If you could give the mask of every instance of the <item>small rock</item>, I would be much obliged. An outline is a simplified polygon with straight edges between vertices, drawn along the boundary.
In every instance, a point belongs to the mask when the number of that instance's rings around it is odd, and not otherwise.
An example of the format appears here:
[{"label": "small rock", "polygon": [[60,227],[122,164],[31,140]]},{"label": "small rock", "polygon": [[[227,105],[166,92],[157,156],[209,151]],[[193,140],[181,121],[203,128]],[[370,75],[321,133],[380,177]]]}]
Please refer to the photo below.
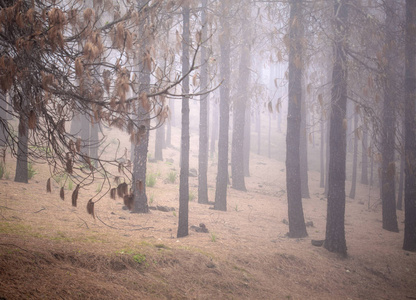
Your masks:
[{"label": "small rock", "polygon": [[209,268],[216,268],[216,265],[214,263],[210,262],[205,265]]},{"label": "small rock", "polygon": [[289,225],[289,222],[285,219],[283,219],[282,222],[284,224]]},{"label": "small rock", "polygon": [[175,211],[175,208],[166,206],[158,206],[160,205],[156,206],[157,210],[165,212]]},{"label": "small rock", "polygon": [[314,246],[320,247],[324,244],[325,240],[311,240],[311,244]]},{"label": "small rock", "polygon": [[120,216],[119,219],[126,220],[126,218],[122,216]]},{"label": "small rock", "polygon": [[314,223],[311,221],[309,221],[305,223],[306,227],[314,227]]}]

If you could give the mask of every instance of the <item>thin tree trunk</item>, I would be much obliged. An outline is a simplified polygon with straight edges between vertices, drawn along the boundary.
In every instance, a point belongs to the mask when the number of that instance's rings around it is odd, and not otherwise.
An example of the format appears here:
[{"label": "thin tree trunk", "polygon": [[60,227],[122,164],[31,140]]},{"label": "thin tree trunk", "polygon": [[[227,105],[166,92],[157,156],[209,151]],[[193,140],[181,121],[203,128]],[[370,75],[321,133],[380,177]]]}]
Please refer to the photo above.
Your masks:
[{"label": "thin tree trunk", "polygon": [[212,158],[214,154],[216,147],[216,142],[218,139],[219,132],[218,131],[219,114],[218,109],[218,103],[214,102],[212,102],[213,106],[212,111],[211,133],[210,148],[210,154]]},{"label": "thin tree trunk", "polygon": [[396,175],[395,158],[395,136],[396,132],[395,128],[396,122],[396,96],[397,84],[395,66],[397,63],[396,58],[398,54],[395,43],[395,37],[398,26],[395,16],[396,12],[394,2],[386,2],[385,5],[386,14],[385,29],[386,38],[385,47],[387,65],[383,71],[385,75],[383,80],[384,94],[382,130],[382,135],[381,152],[382,156],[381,173],[381,187],[382,215],[383,229],[394,232],[399,232],[396,211],[396,198],[395,179]]},{"label": "thin tree trunk", "polygon": [[156,129],[155,146],[155,150],[154,157],[155,155],[155,160],[163,161],[163,150],[165,142],[165,126],[166,125],[162,124]]},{"label": "thin tree trunk", "polygon": [[[349,195],[349,198],[354,199],[355,199],[356,190],[357,174],[357,170],[358,150],[358,143],[359,137],[358,139],[358,134],[354,134],[354,136],[353,143],[354,141],[353,150],[353,159],[352,172],[351,187]],[[354,112],[353,120],[354,124],[354,128],[353,130],[355,133],[358,128],[358,114]]]},{"label": "thin tree trunk", "polygon": [[416,122],[415,118],[416,80],[416,1],[412,0],[406,0],[406,31],[405,54],[405,142],[405,159],[406,163],[405,168],[405,191],[404,195],[405,211],[405,221],[403,249],[409,251],[416,251],[416,138],[415,134]]},{"label": "thin tree trunk", "polygon": [[400,168],[398,189],[398,193],[396,209],[398,210],[402,210],[403,199],[404,185],[404,177],[405,161],[405,157],[403,151],[403,149],[400,154]]},{"label": "thin tree trunk", "polygon": [[363,134],[362,143],[362,151],[361,168],[362,166],[361,173],[361,184],[365,184],[366,186],[369,182],[368,177],[368,132],[367,125],[366,125],[363,120],[363,127],[362,125],[363,131],[362,129]]},{"label": "thin tree trunk", "polygon": [[[146,109],[142,104],[143,101],[139,101],[138,106],[138,111],[136,123],[140,133],[138,140],[132,142],[133,168],[132,183],[132,189],[134,204],[132,212],[137,213],[149,213],[148,202],[146,192],[147,159],[149,138],[150,120],[149,112]],[[137,72],[139,75],[139,85],[138,89],[140,97],[146,97],[144,93],[148,92],[150,87],[150,70],[146,67],[144,62],[147,49],[150,46],[143,43],[138,46],[138,68]],[[142,20],[140,25],[139,34],[143,40],[148,40],[149,37],[145,36],[145,33],[143,29],[145,20]],[[140,0],[140,6],[144,5],[144,0]]]},{"label": "thin tree trunk", "polygon": [[221,24],[220,47],[221,56],[220,69],[221,77],[223,78],[223,82],[220,88],[220,102],[219,106],[220,112],[218,151],[218,169],[216,182],[215,203],[213,209],[225,211],[227,210],[227,194],[228,172],[228,148],[229,114],[230,82],[230,26],[227,13],[228,12],[227,1],[222,1],[221,5],[224,16],[222,16],[220,20]]},{"label": "thin tree trunk", "polygon": [[249,177],[250,175],[250,160],[251,140],[251,108],[250,99],[248,99],[248,102],[246,110],[245,117],[244,138],[244,176]]},{"label": "thin tree trunk", "polygon": [[[301,185],[301,190],[302,198],[310,198],[309,192],[308,175],[308,151],[307,149],[308,145],[307,128],[306,123],[307,116],[306,101],[306,97],[303,97],[301,103],[302,101],[301,108],[301,113],[300,136],[300,163]],[[306,92],[302,96],[306,96]],[[307,89],[303,89],[304,92]],[[304,86],[304,83],[301,84]]]},{"label": "thin tree trunk", "polygon": [[325,139],[326,134],[325,136],[324,120],[321,119],[320,122],[321,144],[320,142],[320,188],[324,188],[325,186],[325,163],[324,159],[325,155],[324,154]]},{"label": "thin tree trunk", "polygon": [[305,224],[302,203],[301,190],[299,187],[301,183],[300,166],[300,133],[301,127],[302,85],[303,59],[303,52],[302,41],[303,37],[302,10],[302,0],[293,0],[290,4],[289,37],[290,41],[289,62],[289,87],[288,110],[287,125],[286,148],[286,174],[287,190],[289,229],[288,236],[292,238],[299,238],[307,236],[306,226]]},{"label": "thin tree trunk", "polygon": [[20,112],[20,116],[18,128],[19,128],[18,133],[18,147],[16,165],[15,179],[14,180],[15,182],[28,183],[28,127],[27,116],[25,111],[25,107],[23,107]]},{"label": "thin tree trunk", "polygon": [[334,55],[334,60],[332,80],[331,105],[330,126],[330,148],[329,171],[327,210],[326,235],[324,246],[328,251],[346,255],[347,249],[345,235],[345,194],[346,160],[346,135],[347,125],[346,114],[347,92],[347,58],[345,52],[347,33],[346,25],[348,20],[348,11],[347,0],[335,0],[334,8],[335,16],[335,34],[333,43]]},{"label": "thin tree trunk", "polygon": [[246,3],[242,8],[243,12],[242,25],[243,42],[241,48],[241,53],[239,71],[239,92],[233,106],[234,110],[233,117],[233,126],[231,159],[232,187],[237,190],[246,191],[244,176],[244,136],[245,120],[246,102],[250,77],[249,78],[250,58],[250,45],[249,20],[248,16],[249,10]]},{"label": "thin tree trunk", "polygon": [[[188,215],[189,211],[188,207],[189,199],[189,150],[190,146],[189,123],[189,97],[185,95],[182,99],[182,118],[181,141],[181,157],[179,197],[179,216],[177,236],[178,238],[183,237],[188,235]],[[189,26],[190,18],[190,10],[188,1],[183,3],[182,10],[183,21],[182,48],[182,74],[186,74],[190,68],[189,63],[189,52],[190,30]],[[183,80],[182,87],[182,91],[184,95],[189,94],[189,78],[188,76]]]},{"label": "thin tree trunk", "polygon": [[[205,94],[200,97],[200,113],[199,136],[199,150],[198,163],[199,167],[198,178],[198,203],[201,203],[205,204],[209,202],[208,195],[208,185],[207,181],[208,165],[208,133],[209,129],[208,116],[208,105],[209,95]],[[201,75],[200,84],[202,89],[205,89],[208,83],[208,53],[205,45],[202,45],[201,52]],[[202,0],[201,20],[202,26],[201,35],[201,39],[204,43],[207,39],[207,0]]]}]

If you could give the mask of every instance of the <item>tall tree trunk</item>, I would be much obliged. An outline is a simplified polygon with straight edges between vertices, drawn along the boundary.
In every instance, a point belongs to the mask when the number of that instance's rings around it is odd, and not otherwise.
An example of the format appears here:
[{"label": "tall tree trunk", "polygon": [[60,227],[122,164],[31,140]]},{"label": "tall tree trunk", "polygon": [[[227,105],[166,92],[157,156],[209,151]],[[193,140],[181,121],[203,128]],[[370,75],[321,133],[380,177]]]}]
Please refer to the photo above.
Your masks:
[{"label": "tall tree trunk", "polygon": [[248,99],[248,104],[247,102],[248,107],[246,109],[245,117],[244,138],[244,163],[243,161],[244,167],[244,176],[249,177],[250,175],[250,160],[251,140],[251,108],[250,99]]},{"label": "tall tree trunk", "polygon": [[[326,144],[325,153],[325,172],[326,176],[325,181],[325,186],[324,193],[326,197],[328,196],[329,184],[329,166],[330,148],[330,144],[329,140],[330,132],[330,115],[328,119],[326,122],[326,126],[325,139],[326,139],[325,146]],[[329,115],[331,114],[329,111]]]},{"label": "tall tree trunk", "polygon": [[403,148],[400,152],[400,166],[399,177],[398,190],[398,194],[396,208],[398,210],[402,210],[403,199],[404,185],[404,178],[405,160],[404,150]]},{"label": "tall tree trunk", "polygon": [[[185,96],[182,99],[182,118],[181,141],[181,158],[180,177],[179,200],[179,217],[177,237],[183,237],[188,235],[188,216],[189,208],[188,210],[189,196],[189,150],[190,146],[189,123],[189,96]],[[190,17],[190,12],[189,3],[185,2],[182,7],[183,24],[182,45],[182,74],[186,74],[189,70],[189,51],[190,31],[189,27]],[[189,93],[189,75],[183,80],[182,87],[182,91],[184,95],[188,95]]]},{"label": "tall tree trunk", "polygon": [[[139,139],[133,142],[132,147],[133,165],[132,188],[134,203],[132,212],[137,213],[149,213],[147,194],[146,196],[146,183],[147,163],[148,145],[149,141],[150,119],[149,113],[142,104],[144,101],[139,101],[136,124],[139,129],[140,134]],[[140,97],[146,97],[145,94],[149,91],[150,85],[150,71],[145,63],[146,52],[150,49],[150,45],[142,43],[143,44],[138,45],[138,70],[135,71],[139,74],[139,85],[138,89]],[[150,40],[143,29],[146,20],[141,20],[141,23],[139,27],[139,35],[142,40]],[[140,0],[140,6],[145,5],[144,0]]]},{"label": "tall tree trunk", "polygon": [[[301,113],[300,136],[300,162],[301,190],[302,198],[310,198],[309,192],[308,175],[308,153],[307,148],[308,148],[307,125],[307,121],[306,123],[307,116],[306,101],[306,97],[303,97],[301,103],[302,101],[301,108]],[[302,96],[306,96],[306,92]],[[304,88],[303,91],[307,91]]]},{"label": "tall tree trunk", "polygon": [[287,192],[288,208],[289,230],[288,236],[292,238],[297,238],[306,237],[307,233],[304,218],[300,185],[301,184],[300,165],[300,139],[301,121],[302,91],[303,53],[302,41],[303,37],[302,10],[302,0],[292,0],[290,4],[289,35],[290,42],[289,55],[289,87],[288,110],[287,125],[286,148],[286,170]]},{"label": "tall tree trunk", "polygon": [[325,163],[324,156],[325,158],[324,151],[325,141],[326,137],[324,125],[324,120],[321,119],[320,122],[320,130],[321,136],[320,134],[321,139],[320,144],[320,188],[324,188],[325,186]]},{"label": "tall tree trunk", "polygon": [[357,133],[358,125],[358,115],[355,111],[353,118],[354,126],[353,132],[355,132],[353,142],[354,143],[353,148],[353,159],[352,172],[351,187],[349,195],[349,198],[354,199],[355,199],[356,190],[357,174],[357,170],[358,150],[358,142],[359,138]]},{"label": "tall tree trunk", "polygon": [[416,97],[416,12],[416,1],[412,0],[406,0],[406,30],[405,53],[405,141],[405,159],[406,163],[405,168],[405,193],[404,197],[405,209],[405,221],[403,249],[409,251],[416,251],[416,135],[415,131],[416,125],[416,113],[415,111],[416,105],[415,101]]},{"label": "tall tree trunk", "polygon": [[0,92],[0,147],[8,145],[7,144],[8,136],[7,132],[8,128],[7,113],[7,103],[6,96],[7,95],[2,92]]},{"label": "tall tree trunk", "polygon": [[260,155],[261,153],[261,109],[260,105],[257,105],[256,116],[256,129],[258,134],[257,137],[257,154]]},{"label": "tall tree trunk", "polygon": [[229,128],[229,109],[230,87],[230,26],[228,16],[229,5],[228,1],[222,1],[221,4],[223,15],[221,18],[221,23],[220,48],[221,56],[220,69],[221,77],[223,78],[223,82],[220,88],[220,102],[219,106],[220,112],[218,151],[218,169],[216,181],[216,188],[214,209],[225,211],[227,210],[227,195],[228,173],[228,144],[229,138],[228,134]]},{"label": "tall tree trunk", "polygon": [[383,229],[394,232],[399,232],[396,213],[396,198],[395,179],[396,175],[395,158],[395,136],[396,132],[395,128],[396,122],[396,96],[397,85],[395,65],[398,62],[394,60],[398,55],[395,37],[398,26],[395,16],[397,12],[395,7],[394,2],[385,2],[385,9],[386,13],[385,36],[386,40],[385,44],[387,64],[383,70],[385,75],[383,80],[384,94],[382,130],[381,155],[382,153],[381,174],[381,187],[382,215]]},{"label": "tall tree trunk", "polygon": [[233,105],[233,127],[231,159],[232,187],[237,190],[246,191],[244,176],[244,139],[245,117],[246,106],[248,91],[249,80],[250,56],[250,51],[249,14],[249,8],[246,3],[242,8],[243,12],[242,23],[242,29],[243,41],[241,47],[241,53],[239,71],[239,91]]},{"label": "tall tree trunk", "polygon": [[91,123],[88,115],[84,114],[81,113],[80,117],[81,121],[81,126],[80,137],[82,141],[81,148],[82,155],[83,154],[87,156],[90,156],[90,142],[91,144],[90,137],[90,127]]},{"label": "tall tree trunk", "polygon": [[[205,204],[209,202],[208,193],[207,172],[208,174],[208,133],[209,129],[208,116],[208,105],[209,95],[205,94],[200,97],[200,113],[199,136],[199,148],[198,165],[199,169],[198,176],[198,203],[202,203]],[[203,90],[205,89],[208,83],[208,53],[205,45],[202,45],[201,52],[201,66],[200,84]],[[202,43],[207,40],[207,31],[208,27],[207,20],[207,0],[202,0],[201,21],[202,25],[201,36]]]},{"label": "tall tree trunk", "polygon": [[212,158],[214,154],[216,147],[216,142],[218,139],[219,132],[218,131],[219,113],[218,109],[219,111],[218,103],[215,102],[217,101],[212,101],[212,114],[211,131],[210,150],[210,154]]},{"label": "tall tree trunk", "polygon": [[99,123],[92,121],[90,125],[90,130],[91,136],[90,141],[90,155],[91,161],[93,166],[97,167],[98,163],[98,159],[99,145],[100,144],[99,137],[99,133],[100,127]]},{"label": "tall tree trunk", "polygon": [[365,184],[366,186],[369,182],[368,177],[368,130],[364,120],[362,120],[363,126],[362,125],[363,131],[362,129],[363,135],[362,142],[362,146],[361,171],[361,184]]},{"label": "tall tree trunk", "polygon": [[165,124],[161,124],[156,130],[155,145],[155,151],[154,156],[155,154],[155,160],[163,161],[163,150],[165,142]]},{"label": "tall tree trunk", "polygon": [[347,30],[346,26],[348,19],[348,11],[347,0],[335,0],[334,8],[335,16],[335,32],[333,44],[334,56],[334,60],[332,80],[331,105],[330,126],[330,148],[329,171],[327,210],[326,235],[324,246],[329,251],[346,255],[347,249],[345,235],[345,194],[346,160],[346,135],[347,125],[346,114],[347,92],[347,59],[345,51],[347,40]]},{"label": "tall tree trunk", "polygon": [[170,118],[167,121],[166,127],[167,125],[166,133],[165,147],[170,147],[172,146],[171,137],[172,136],[171,129],[173,124],[172,121],[174,113],[173,108],[174,110],[174,101],[173,99],[169,99]]},{"label": "tall tree trunk", "polygon": [[25,107],[21,107],[20,116],[18,128],[18,146],[16,166],[15,179],[14,181],[17,182],[28,183],[28,121],[27,114],[25,111]]}]

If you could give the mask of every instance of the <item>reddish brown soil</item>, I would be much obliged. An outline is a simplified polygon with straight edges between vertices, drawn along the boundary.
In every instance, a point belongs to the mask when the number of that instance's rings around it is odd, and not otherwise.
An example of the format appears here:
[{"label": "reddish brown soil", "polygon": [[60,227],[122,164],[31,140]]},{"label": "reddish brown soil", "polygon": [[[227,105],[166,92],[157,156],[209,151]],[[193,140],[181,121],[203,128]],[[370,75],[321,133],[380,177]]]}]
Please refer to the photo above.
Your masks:
[{"label": "reddish brown soil", "polygon": [[[196,198],[190,202],[189,213],[190,225],[205,224],[210,233],[199,233],[191,230],[188,237],[177,239],[178,184],[167,183],[167,175],[174,170],[179,173],[177,149],[171,148],[164,151],[165,158],[174,158],[174,164],[163,162],[149,163],[148,171],[158,175],[155,186],[147,190],[153,206],[162,205],[176,208],[176,212],[153,211],[149,214],[141,215],[122,210],[122,201],[105,197],[96,204],[96,220],[86,213],[86,203],[98,187],[80,191],[78,208],[72,208],[70,201],[71,191],[66,191],[66,200],[59,199],[59,186],[54,184],[52,194],[46,194],[47,167],[39,164],[34,167],[40,172],[27,184],[19,184],[9,180],[0,180],[0,299],[267,299],[416,299],[416,254],[402,251],[403,229],[403,213],[398,211],[400,234],[381,230],[381,216],[377,188],[358,185],[356,200],[347,199],[345,228],[348,248],[348,258],[343,258],[311,244],[311,239],[323,239],[325,235],[326,202],[319,187],[319,173],[310,172],[310,198],[303,201],[306,221],[312,221],[314,226],[308,228],[309,237],[304,239],[290,239],[285,236],[288,228],[284,221],[287,217],[287,211],[284,163],[252,154],[251,175],[247,180],[248,193],[228,189],[228,212],[210,211],[209,206],[198,204]],[[215,159],[210,159],[209,197],[214,200],[216,167]],[[197,178],[190,178],[190,193],[197,196]],[[190,167],[197,168],[196,149],[192,150]],[[14,162],[8,157],[7,165],[12,180]],[[197,145],[197,137],[192,137],[191,145]]]}]

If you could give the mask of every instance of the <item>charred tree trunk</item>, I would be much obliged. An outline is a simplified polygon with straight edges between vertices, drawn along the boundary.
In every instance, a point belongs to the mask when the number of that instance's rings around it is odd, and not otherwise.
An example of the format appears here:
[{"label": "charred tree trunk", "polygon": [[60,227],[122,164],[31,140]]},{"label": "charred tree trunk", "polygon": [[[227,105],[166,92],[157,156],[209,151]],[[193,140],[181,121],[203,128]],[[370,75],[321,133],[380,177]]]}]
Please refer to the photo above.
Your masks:
[{"label": "charred tree trunk", "polygon": [[163,150],[165,142],[165,124],[161,124],[156,130],[155,145],[155,160],[163,161]]},{"label": "charred tree trunk", "polygon": [[357,132],[358,128],[358,115],[355,111],[353,118],[354,126],[353,132],[355,133],[354,135],[353,144],[354,142],[353,149],[353,159],[352,172],[351,187],[349,195],[349,198],[354,199],[355,197],[356,191],[357,173],[358,147],[358,143],[359,137]]},{"label": "charred tree trunk", "polygon": [[320,143],[320,188],[324,188],[325,186],[325,162],[324,157],[325,157],[324,153],[325,139],[325,133],[324,122],[321,118],[320,125],[321,140]]},{"label": "charred tree trunk", "polygon": [[405,159],[406,163],[405,168],[405,193],[404,197],[405,209],[405,221],[403,249],[409,251],[416,251],[416,134],[415,130],[416,126],[416,113],[415,111],[416,105],[415,101],[416,97],[416,22],[416,1],[412,0],[406,0],[406,31],[405,54],[405,142]]},{"label": "charred tree trunk", "polygon": [[361,184],[365,184],[366,186],[369,182],[368,177],[368,132],[367,125],[362,121],[363,123],[363,127],[362,125],[363,131],[362,146],[361,171]]},{"label": "charred tree trunk", "polygon": [[[301,190],[302,198],[310,198],[309,192],[308,175],[308,153],[307,146],[308,148],[307,126],[306,117],[307,119],[306,98],[307,97],[303,97],[301,103],[301,113],[300,136],[300,163],[301,185]],[[306,95],[305,92],[302,96]],[[303,89],[304,92],[307,89]]]},{"label": "charred tree trunk", "polygon": [[0,92],[0,147],[5,146],[8,144],[8,136],[7,132],[8,128],[7,115],[7,105],[6,95],[2,92]]},{"label": "charred tree trunk", "polygon": [[14,182],[28,183],[28,119],[27,114],[24,107],[20,110],[20,116],[18,128],[18,143],[16,167],[15,177]]},{"label": "charred tree trunk", "polygon": [[334,8],[335,16],[335,31],[333,44],[334,56],[334,60],[332,80],[331,105],[330,126],[330,148],[329,171],[327,210],[326,235],[324,246],[328,251],[347,255],[347,249],[345,235],[345,190],[346,168],[346,135],[347,125],[346,114],[347,92],[347,59],[345,50],[347,41],[347,30],[346,26],[348,19],[348,11],[347,0],[335,0]]},{"label": "charred tree trunk", "polygon": [[213,108],[212,109],[211,135],[210,146],[210,154],[212,158],[214,154],[216,147],[216,142],[218,139],[219,132],[218,131],[219,114],[218,109],[218,102],[217,104],[214,100],[212,103]]},{"label": "charred tree trunk", "polygon": [[300,186],[301,182],[300,167],[300,141],[301,119],[302,93],[303,49],[302,44],[303,34],[302,21],[301,0],[295,0],[290,2],[289,36],[290,41],[289,62],[289,89],[286,144],[286,168],[287,190],[289,228],[288,236],[292,238],[299,238],[307,236],[302,204],[302,198]]},{"label": "charred tree trunk", "polygon": [[250,100],[248,100],[248,106],[246,109],[245,117],[244,138],[244,176],[249,177],[250,175],[250,165],[251,135],[251,107]]},{"label": "charred tree trunk", "polygon": [[383,229],[394,232],[399,232],[396,211],[396,198],[395,179],[396,175],[395,158],[395,136],[396,132],[395,128],[396,122],[396,91],[398,90],[395,69],[395,59],[398,55],[396,50],[397,46],[395,42],[395,38],[397,27],[395,17],[396,11],[394,2],[386,2],[385,6],[386,14],[385,35],[386,41],[385,45],[386,53],[386,58],[387,64],[383,70],[385,75],[383,82],[384,90],[384,96],[383,111],[381,152],[382,156],[381,173],[381,192]]},{"label": "charred tree trunk", "polygon": [[230,82],[230,26],[227,11],[228,13],[227,1],[221,1],[223,14],[221,18],[221,29],[222,33],[220,36],[220,50],[221,54],[220,71],[223,82],[220,88],[220,102],[219,106],[220,112],[218,151],[218,169],[216,181],[216,188],[214,209],[225,211],[227,210],[227,195],[228,173],[228,148],[229,114]]},{"label": "charred tree trunk", "polygon": [[250,55],[250,49],[249,40],[250,36],[249,29],[249,20],[248,16],[249,8],[246,3],[242,8],[243,12],[242,25],[243,42],[241,48],[241,53],[239,71],[239,92],[233,106],[234,109],[233,118],[234,125],[233,126],[231,162],[232,182],[232,187],[237,190],[246,191],[244,176],[244,145],[245,115],[249,81]]},{"label": "charred tree trunk", "polygon": [[[189,150],[190,146],[189,123],[189,96],[185,96],[182,99],[182,117],[181,140],[180,186],[179,189],[179,216],[177,237],[183,237],[188,235],[188,216],[189,208],[188,210],[189,196]],[[182,45],[182,74],[186,74],[189,70],[189,51],[190,31],[189,27],[190,17],[190,12],[189,3],[185,2],[182,7],[183,24]],[[189,93],[189,78],[188,76],[183,80],[182,87],[182,91],[184,95],[188,95]]]},{"label": "charred tree trunk", "polygon": [[[206,204],[209,202],[208,195],[208,185],[207,181],[208,165],[208,133],[209,129],[208,116],[208,105],[209,95],[205,94],[200,97],[200,113],[199,136],[199,148],[198,165],[199,169],[198,176],[198,203]],[[205,89],[208,83],[208,53],[205,45],[202,45],[201,52],[201,71],[200,84],[203,90]],[[207,40],[207,0],[202,0],[201,23],[202,23],[201,38],[202,42]]]},{"label": "charred tree trunk", "polygon": [[399,176],[398,191],[398,195],[397,199],[396,208],[398,210],[402,210],[403,202],[404,182],[404,177],[405,161],[405,157],[403,151],[404,150],[403,148],[400,154],[400,167]]},{"label": "charred tree trunk", "polygon": [[[145,63],[146,52],[149,50],[149,45],[142,44],[138,46],[138,63],[139,85],[138,90],[139,94],[142,99],[138,103],[138,110],[136,124],[138,131],[136,140],[132,142],[133,169],[132,182],[132,190],[134,202],[132,213],[149,213],[148,202],[146,192],[147,159],[149,138],[150,122],[149,112],[144,104],[148,101],[145,93],[149,91],[150,85],[150,71]],[[139,35],[143,37],[143,39],[148,39],[143,29],[145,20],[143,20],[139,30]],[[141,6],[145,5],[144,4],[143,0],[141,0]]]}]

